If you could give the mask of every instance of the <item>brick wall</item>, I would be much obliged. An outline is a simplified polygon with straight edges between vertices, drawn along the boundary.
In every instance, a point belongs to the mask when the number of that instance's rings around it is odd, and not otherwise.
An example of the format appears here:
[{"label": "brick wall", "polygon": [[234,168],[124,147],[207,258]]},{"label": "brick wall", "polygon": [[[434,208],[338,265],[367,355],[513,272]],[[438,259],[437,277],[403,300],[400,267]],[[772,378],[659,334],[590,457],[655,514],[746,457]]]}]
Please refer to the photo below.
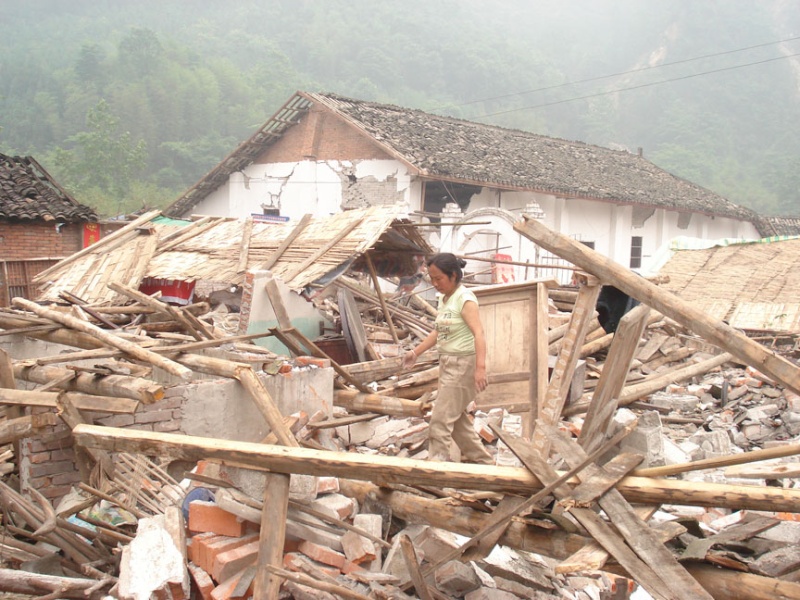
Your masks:
[{"label": "brick wall", "polygon": [[55,223],[12,223],[0,221],[0,260],[21,260],[37,258],[61,258],[71,254],[81,249],[82,241],[82,224],[71,224],[62,226],[57,232]]},{"label": "brick wall", "polygon": [[324,110],[313,107],[295,126],[289,128],[279,140],[254,161],[257,165],[278,162],[297,162],[308,159],[323,160],[348,160],[389,159],[393,158],[364,133]]},{"label": "brick wall", "polygon": [[[70,432],[66,424],[60,423],[55,426],[47,428],[32,438],[25,438],[20,443],[19,469],[23,490],[32,487],[38,490],[55,504],[82,479],[76,461]],[[158,402],[150,405],[141,405],[134,415],[83,412],[87,421],[99,425],[159,432],[181,433],[181,407],[184,401],[181,387],[173,387],[165,389],[165,398]],[[49,409],[32,409],[36,412],[43,412]]]}]

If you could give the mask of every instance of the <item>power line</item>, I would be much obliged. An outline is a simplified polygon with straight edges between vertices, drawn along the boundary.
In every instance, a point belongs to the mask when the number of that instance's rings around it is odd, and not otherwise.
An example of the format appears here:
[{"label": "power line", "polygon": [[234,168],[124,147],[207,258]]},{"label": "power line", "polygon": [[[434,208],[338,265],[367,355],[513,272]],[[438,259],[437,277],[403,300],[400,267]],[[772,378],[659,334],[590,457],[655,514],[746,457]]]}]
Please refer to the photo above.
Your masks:
[{"label": "power line", "polygon": [[609,90],[602,92],[575,97],[524,107],[495,112],[479,116],[470,117],[471,120],[480,119],[527,110],[551,106],[581,100],[632,90],[655,86],[677,81],[693,78],[710,74],[728,71],[767,63],[790,58],[800,56],[800,53],[786,55],[744,64],[731,66],[660,81]]},{"label": "power line", "polygon": [[779,40],[716,53],[649,66],[616,73],[598,76],[575,81],[552,85],[525,91],[517,92],[475,100],[467,102],[440,107],[431,110],[431,112],[448,108],[467,106],[484,102],[503,99],[556,89],[564,87],[602,80],[646,71],[674,65],[683,64],[705,59],[728,55],[774,45],[799,40],[800,36],[796,36]]}]

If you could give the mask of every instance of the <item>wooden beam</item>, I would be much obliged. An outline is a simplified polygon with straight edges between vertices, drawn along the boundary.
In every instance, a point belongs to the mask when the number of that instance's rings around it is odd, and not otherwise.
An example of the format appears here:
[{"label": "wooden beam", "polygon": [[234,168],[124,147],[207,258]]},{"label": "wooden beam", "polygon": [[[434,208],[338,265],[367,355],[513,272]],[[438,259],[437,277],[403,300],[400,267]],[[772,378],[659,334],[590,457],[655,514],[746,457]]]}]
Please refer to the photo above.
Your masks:
[{"label": "wooden beam", "polygon": [[237,266],[237,275],[245,272],[247,268],[248,259],[253,228],[254,220],[252,216],[248,216],[244,223],[242,231],[242,237],[240,246],[239,259]]},{"label": "wooden beam", "polygon": [[[66,392],[66,396],[76,408],[93,412],[105,412],[117,414],[131,414],[135,413],[139,405],[138,401],[126,398],[107,396],[100,396],[75,392]],[[58,392],[43,392],[39,390],[0,389],[0,404],[12,406],[31,406],[57,408],[57,399],[61,393]]]},{"label": "wooden beam", "polygon": [[800,394],[800,368],[775,352],[770,350],[723,322],[715,319],[685,300],[662,289],[630,270],[582,244],[531,219],[527,219],[514,225],[514,229],[538,245],[594,275],[606,284],[612,285],[628,295],[655,309],[750,365]]},{"label": "wooden beam", "polygon": [[529,356],[529,395],[528,399],[530,408],[527,415],[523,415],[523,438],[530,440],[533,434],[535,422],[539,414],[540,398],[543,402],[547,394],[549,367],[548,335],[549,319],[548,307],[549,287],[544,281],[536,284],[535,288],[532,292],[529,320],[530,349]]},{"label": "wooden beam", "polygon": [[423,416],[426,409],[426,404],[420,401],[375,394],[369,394],[353,390],[335,390],[333,399],[334,405],[345,408],[351,412],[359,412],[376,413],[395,416]]},{"label": "wooden beam", "polygon": [[282,579],[273,573],[267,570],[267,566],[280,568],[283,563],[283,551],[285,539],[289,492],[289,475],[281,474],[266,474],[266,487],[262,512],[256,575],[254,582],[253,600],[278,600]]},{"label": "wooden beam", "polygon": [[147,404],[151,404],[164,398],[165,391],[163,386],[147,379],[122,375],[99,375],[82,372],[75,372],[68,369],[52,366],[29,366],[23,362],[15,362],[14,371],[16,377],[21,380],[44,385],[53,380],[61,378],[74,372],[75,376],[62,386],[64,390],[100,396],[107,396],[132,399]]},{"label": "wooden beam", "polygon": [[800,454],[800,444],[790,444],[771,448],[763,449],[730,455],[699,460],[693,462],[645,468],[634,471],[633,475],[648,477],[664,477],[692,471],[707,469],[714,469],[729,466],[747,464],[760,461],[793,456]]},{"label": "wooden beam", "polygon": [[[734,359],[730,353],[724,353],[698,363],[679,367],[668,372],[626,387],[621,391],[618,402],[618,406],[626,406],[654,392],[661,390],[670,384],[689,379],[694,376],[704,374]],[[582,401],[566,408],[564,414],[569,416],[586,412],[589,407],[589,402]]]},{"label": "wooden beam", "polygon": [[[73,431],[73,435],[80,445],[115,452],[127,452],[197,461],[205,458],[235,462],[276,472],[338,477],[418,486],[444,487],[530,494],[543,487],[542,483],[525,469],[520,468],[418,460],[404,458],[266,445],[183,435],[85,425],[79,425]],[[748,485],[744,486],[630,476],[621,480],[617,487],[629,502],[648,504],[666,503],[740,509],[796,512],[800,506],[800,490]]]}]

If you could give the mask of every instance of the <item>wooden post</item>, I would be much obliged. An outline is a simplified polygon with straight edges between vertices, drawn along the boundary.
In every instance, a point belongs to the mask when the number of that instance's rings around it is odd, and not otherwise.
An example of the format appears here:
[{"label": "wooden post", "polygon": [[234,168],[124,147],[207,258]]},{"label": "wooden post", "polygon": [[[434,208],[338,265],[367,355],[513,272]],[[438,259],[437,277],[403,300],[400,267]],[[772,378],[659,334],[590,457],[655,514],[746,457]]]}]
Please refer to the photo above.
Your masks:
[{"label": "wooden post", "polygon": [[591,249],[535,221],[526,218],[524,222],[515,224],[514,229],[537,244],[599,278],[603,282],[614,286],[628,295],[655,309],[750,365],[800,394],[800,368],[789,361],[721,321],[714,319],[688,302],[673,294],[662,289],[619,264]]},{"label": "wooden post", "polygon": [[372,280],[375,291],[379,301],[392,337],[395,343],[399,344],[399,339],[390,314],[388,310],[384,296],[381,290],[377,274],[369,252],[364,254],[366,261]]},{"label": "wooden post", "polygon": [[532,303],[530,313],[530,334],[531,338],[529,361],[530,376],[529,395],[530,411],[523,418],[523,437],[528,440],[532,438],[535,421],[539,414],[540,401],[544,401],[547,393],[549,368],[548,363],[548,325],[549,321],[548,308],[548,285],[540,282],[536,286],[531,297]]},{"label": "wooden post", "polygon": [[264,566],[269,565],[280,568],[282,564],[288,508],[289,488],[290,475],[280,474],[266,474],[266,488],[262,512],[256,575],[254,583],[254,600],[277,600],[282,582],[280,577],[268,571]]},{"label": "wooden post", "polygon": [[[581,286],[570,321],[570,326],[563,340],[562,346],[543,401],[538,403],[537,422],[555,425],[561,417],[569,388],[579,357],[579,352],[588,329],[594,319],[595,306],[601,289],[598,281],[592,277]],[[536,451],[544,458],[549,455],[550,444],[545,433],[536,427],[533,432],[531,443]]]}]

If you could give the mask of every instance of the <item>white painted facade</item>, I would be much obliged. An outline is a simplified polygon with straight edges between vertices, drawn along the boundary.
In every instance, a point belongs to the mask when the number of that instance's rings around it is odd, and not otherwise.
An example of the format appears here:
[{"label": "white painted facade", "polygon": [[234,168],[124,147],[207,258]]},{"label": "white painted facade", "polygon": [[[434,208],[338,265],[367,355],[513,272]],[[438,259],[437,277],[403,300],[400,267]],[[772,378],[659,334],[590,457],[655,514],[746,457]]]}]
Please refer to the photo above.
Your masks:
[{"label": "white painted facade", "polygon": [[[550,194],[484,188],[471,198],[467,215],[455,216],[449,220],[468,220],[485,224],[432,228],[429,233],[432,246],[445,251],[488,257],[497,252],[511,255],[513,261],[547,265],[553,258],[513,231],[513,221],[519,220],[529,205],[537,204],[545,214],[541,221],[554,230],[591,245],[599,252],[625,266],[630,266],[633,236],[641,237],[641,261],[643,266],[665,244],[677,236],[699,237],[704,239],[737,238],[754,239],[760,237],[752,223],[729,218],[588,200],[558,197]],[[281,215],[297,222],[304,214],[329,215],[346,209],[378,204],[398,204],[406,214],[422,210],[423,184],[398,160],[325,161],[306,160],[291,163],[251,164],[245,171],[232,174],[229,181],[196,205],[192,212],[198,214],[244,218],[252,214],[263,214],[266,208],[279,208]],[[571,273],[560,270],[551,271],[518,265],[514,270],[515,281],[545,276],[568,283]],[[475,262],[469,266],[471,271],[490,269],[490,264]],[[478,278],[488,282],[490,274]]]}]

